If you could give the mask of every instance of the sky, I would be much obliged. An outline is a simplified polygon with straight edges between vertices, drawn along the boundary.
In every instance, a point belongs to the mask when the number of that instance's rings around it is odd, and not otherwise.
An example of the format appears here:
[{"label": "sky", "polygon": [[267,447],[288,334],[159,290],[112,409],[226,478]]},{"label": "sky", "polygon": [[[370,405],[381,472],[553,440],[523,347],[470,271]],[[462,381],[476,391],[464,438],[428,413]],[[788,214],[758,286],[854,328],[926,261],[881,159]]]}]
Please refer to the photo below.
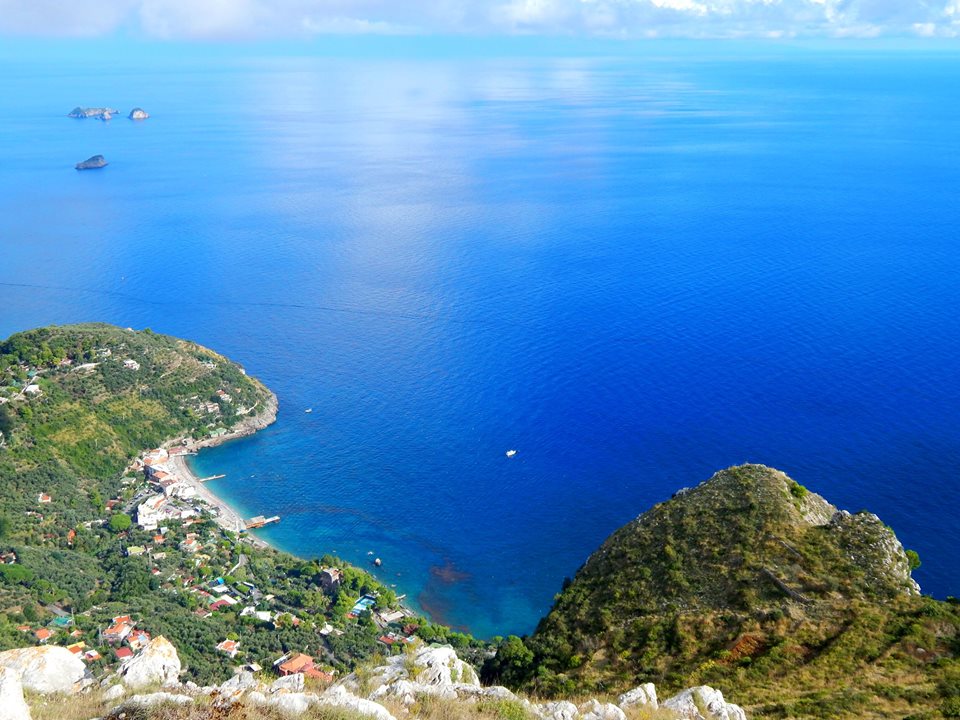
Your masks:
[{"label": "sky", "polygon": [[880,37],[953,38],[960,36],[960,0],[0,0],[0,39],[127,38],[160,41],[249,41],[308,40],[321,37],[366,35],[511,37],[518,36],[637,39],[650,38],[876,38]]}]

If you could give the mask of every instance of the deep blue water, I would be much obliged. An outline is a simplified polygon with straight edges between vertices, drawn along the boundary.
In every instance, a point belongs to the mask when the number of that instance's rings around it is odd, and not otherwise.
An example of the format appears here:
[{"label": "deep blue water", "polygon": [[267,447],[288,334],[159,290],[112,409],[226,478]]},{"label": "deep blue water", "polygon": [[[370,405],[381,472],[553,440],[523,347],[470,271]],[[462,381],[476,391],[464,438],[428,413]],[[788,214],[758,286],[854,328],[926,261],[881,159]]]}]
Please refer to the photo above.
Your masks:
[{"label": "deep blue water", "polygon": [[[277,392],[283,405],[279,423],[255,437],[204,453],[196,462],[202,473],[228,473],[215,488],[247,513],[284,516],[263,537],[302,556],[332,551],[363,565],[370,550],[385,561],[380,576],[442,620],[486,636],[531,630],[561,584],[609,533],[656,502],[728,465],[752,460],[776,466],[844,508],[875,510],[925,562],[915,577],[938,597],[957,592],[960,483],[960,250],[958,57],[772,52],[747,58],[641,55],[626,59],[209,60],[199,63],[108,57],[59,65],[8,61],[0,69],[0,335],[42,324],[100,320],[190,337],[236,358]],[[76,105],[144,106],[154,117],[143,123],[68,120],[63,115]],[[111,163],[104,171],[76,173],[71,165],[98,152]]]}]

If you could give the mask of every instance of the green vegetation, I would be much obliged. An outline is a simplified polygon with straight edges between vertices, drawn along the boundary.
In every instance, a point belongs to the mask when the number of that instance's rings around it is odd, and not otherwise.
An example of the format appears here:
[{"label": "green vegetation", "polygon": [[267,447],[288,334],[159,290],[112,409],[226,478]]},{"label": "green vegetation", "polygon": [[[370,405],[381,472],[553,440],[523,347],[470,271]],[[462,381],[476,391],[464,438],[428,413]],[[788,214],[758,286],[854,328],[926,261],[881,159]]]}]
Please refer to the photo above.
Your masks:
[{"label": "green vegetation", "polygon": [[129,515],[122,513],[116,513],[109,519],[109,525],[110,529],[117,533],[127,531],[131,527],[132,521]]},{"label": "green vegetation", "polygon": [[652,680],[663,695],[696,684],[712,684],[744,706],[751,717],[941,717],[960,710],[960,605],[917,595],[909,573],[916,562],[875,515],[842,513],[780,472],[750,464],[726,470],[696,488],[683,491],[613,534],[559,594],[552,610],[525,644],[512,637],[500,642],[498,657],[485,664],[483,677],[559,697],[576,693],[615,693]]}]

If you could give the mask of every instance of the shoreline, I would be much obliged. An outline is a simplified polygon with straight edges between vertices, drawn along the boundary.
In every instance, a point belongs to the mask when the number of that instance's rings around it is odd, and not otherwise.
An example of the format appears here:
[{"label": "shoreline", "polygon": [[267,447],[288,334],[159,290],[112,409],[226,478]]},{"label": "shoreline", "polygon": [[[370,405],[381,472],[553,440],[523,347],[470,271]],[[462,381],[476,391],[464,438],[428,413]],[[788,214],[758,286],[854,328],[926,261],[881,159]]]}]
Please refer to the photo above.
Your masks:
[{"label": "shoreline", "polygon": [[[254,545],[260,548],[276,549],[267,542],[256,536],[246,529],[246,522],[242,515],[225,501],[209,489],[191,469],[184,454],[170,455],[167,465],[172,474],[195,491],[197,497],[217,512],[212,516],[216,523],[225,530],[236,533],[246,538]],[[277,397],[273,392],[268,390],[269,396],[262,410],[254,416],[241,421],[235,429],[223,436],[198,440],[189,440],[179,445],[170,446],[186,448],[190,453],[196,453],[205,448],[216,447],[232,440],[250,436],[274,423],[280,406]]]}]

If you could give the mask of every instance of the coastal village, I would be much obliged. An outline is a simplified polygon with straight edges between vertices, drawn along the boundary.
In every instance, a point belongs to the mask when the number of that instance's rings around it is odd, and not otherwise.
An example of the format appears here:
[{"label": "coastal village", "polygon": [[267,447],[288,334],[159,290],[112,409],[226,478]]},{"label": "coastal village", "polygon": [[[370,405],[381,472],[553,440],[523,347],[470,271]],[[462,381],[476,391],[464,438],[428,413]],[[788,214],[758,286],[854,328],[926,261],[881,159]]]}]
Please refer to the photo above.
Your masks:
[{"label": "coastal village", "polygon": [[[124,555],[145,558],[162,592],[185,595],[193,599],[193,615],[202,620],[224,611],[266,628],[300,627],[306,624],[316,632],[315,653],[288,651],[276,657],[245,657],[240,633],[223,638],[213,649],[230,659],[238,661],[234,669],[285,676],[299,673],[326,684],[332,682],[337,674],[326,639],[345,635],[345,626],[363,621],[374,623],[383,650],[413,642],[419,627],[414,614],[400,604],[401,598],[391,597],[389,606],[380,601],[380,593],[364,593],[347,606],[340,602],[340,617],[292,608],[268,588],[232,576],[248,561],[245,552],[265,545],[246,531],[259,521],[237,525],[237,516],[218,501],[212,505],[203,496],[202,480],[194,477],[181,461],[192,452],[187,445],[147,450],[130,465],[124,487],[135,502],[118,497],[107,500],[102,525],[108,525],[118,508],[135,506],[135,517],[125,536]],[[145,648],[153,635],[147,629],[150,620],[131,614],[114,615],[94,627],[89,621],[98,616],[96,607],[78,616],[53,603],[47,607],[53,617],[46,622],[20,625],[21,632],[32,635],[36,644],[60,644],[89,664],[104,668],[129,661]],[[329,597],[337,597],[343,587],[344,569],[336,566],[321,566],[315,578],[316,590]],[[13,550],[0,554],[0,562],[10,565],[18,561]],[[43,493],[36,502],[47,505],[52,499]],[[225,559],[237,559],[232,567],[225,566]]]},{"label": "coastal village", "polygon": [[[277,676],[301,674],[323,684],[332,682],[356,654],[392,654],[432,627],[401,604],[403,599],[366,573],[329,556],[312,562],[278,554],[248,531],[279,520],[278,516],[243,519],[204,486],[221,477],[196,478],[185,461],[188,455],[232,436],[226,414],[234,421],[251,413],[252,408],[231,407],[241,387],[221,386],[208,396],[190,395],[181,409],[203,419],[206,435],[199,440],[186,437],[141,452],[115,482],[116,494],[101,501],[100,518],[82,521],[62,535],[46,531],[43,538],[69,552],[97,538],[108,550],[100,559],[117,568],[122,579],[148,583],[147,593],[171,599],[193,619],[180,623],[222,628],[221,634],[211,634],[202,649],[228,659],[235,672],[246,670]],[[37,645],[60,645],[84,661],[96,676],[112,670],[140,654],[154,636],[171,634],[170,620],[155,616],[140,599],[123,603],[96,591],[92,596],[107,600],[81,609],[68,598],[53,597],[28,613],[24,607],[17,630]],[[139,374],[144,360],[118,353],[118,348],[99,347],[91,349],[89,363],[66,357],[46,366],[22,364],[0,394],[0,405],[43,403],[50,384],[45,375],[93,376],[106,367],[122,373]],[[48,487],[35,495],[35,504],[23,513],[25,520],[48,528],[47,508],[58,507],[58,490]],[[16,547],[0,545],[0,570],[6,580],[29,576]],[[215,363],[203,360],[203,371],[214,371]]]}]

